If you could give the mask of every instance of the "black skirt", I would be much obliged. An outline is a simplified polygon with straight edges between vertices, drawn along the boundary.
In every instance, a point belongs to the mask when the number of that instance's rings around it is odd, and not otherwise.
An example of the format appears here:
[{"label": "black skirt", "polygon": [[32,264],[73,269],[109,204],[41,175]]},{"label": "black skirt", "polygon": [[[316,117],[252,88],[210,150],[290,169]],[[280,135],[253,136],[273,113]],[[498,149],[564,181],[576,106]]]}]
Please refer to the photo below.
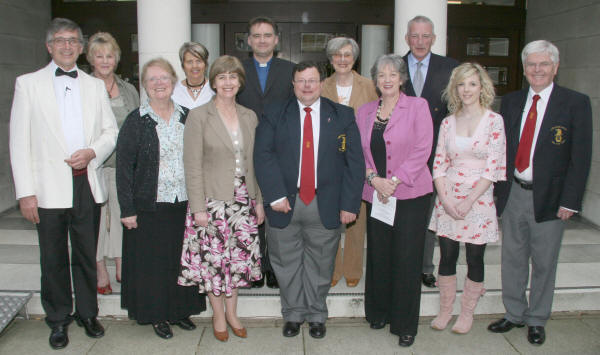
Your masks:
[{"label": "black skirt", "polygon": [[123,238],[123,260],[121,306],[128,310],[129,317],[136,320],[141,324],[154,323],[162,321],[177,321],[206,310],[205,294],[198,294],[198,288],[181,286],[177,285],[184,233],[187,201],[174,203],[157,203],[157,211],[151,212],[139,212],[137,216],[138,228],[130,230],[124,229]]}]

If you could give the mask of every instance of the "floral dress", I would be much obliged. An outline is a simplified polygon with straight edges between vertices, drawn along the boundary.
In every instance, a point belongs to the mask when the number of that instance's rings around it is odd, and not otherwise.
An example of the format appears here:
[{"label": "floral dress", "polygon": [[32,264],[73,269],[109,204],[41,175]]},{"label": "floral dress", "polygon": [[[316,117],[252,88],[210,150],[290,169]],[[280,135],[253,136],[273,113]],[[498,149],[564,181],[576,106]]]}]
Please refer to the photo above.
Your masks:
[{"label": "floral dress", "polygon": [[177,284],[184,286],[198,285],[200,293],[212,292],[216,297],[223,293],[227,296],[231,296],[234,288],[250,286],[250,282],[262,278],[261,269],[257,218],[255,212],[255,200],[250,199],[243,174],[245,170],[243,164],[240,131],[230,132],[235,151],[237,163],[235,167],[236,173],[234,179],[234,199],[230,201],[224,201],[208,198],[206,202],[209,219],[207,228],[193,226],[193,217],[188,206],[181,261],[181,271]]},{"label": "floral dress", "polygon": [[[447,181],[445,194],[450,197],[457,203],[466,198],[482,177],[494,182],[506,179],[506,144],[503,121],[501,116],[488,110],[485,112],[467,146],[463,148],[456,144],[456,117],[452,115],[444,119],[441,124],[433,168],[433,178],[446,177]],[[473,204],[471,209],[463,220],[456,220],[446,213],[438,197],[436,199],[429,227],[433,231],[439,236],[449,238],[453,240],[477,244],[483,244],[498,241],[498,225],[493,197],[493,183]]]}]

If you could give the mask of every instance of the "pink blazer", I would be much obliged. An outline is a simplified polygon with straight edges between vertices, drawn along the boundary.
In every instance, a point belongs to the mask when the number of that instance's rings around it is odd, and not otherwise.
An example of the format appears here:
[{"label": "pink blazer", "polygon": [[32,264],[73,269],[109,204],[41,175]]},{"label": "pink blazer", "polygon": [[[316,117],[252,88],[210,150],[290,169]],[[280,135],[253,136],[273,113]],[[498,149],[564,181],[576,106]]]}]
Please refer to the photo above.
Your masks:
[{"label": "pink blazer", "polygon": [[[403,182],[398,186],[393,196],[399,199],[411,199],[433,192],[432,178],[427,163],[431,152],[433,136],[433,124],[428,105],[425,99],[417,97],[410,97],[401,93],[388,124],[383,135],[386,145],[386,151],[387,157],[385,174],[377,172],[387,178],[395,176]],[[356,118],[361,137],[361,141],[367,169],[376,170],[370,146],[373,126],[379,101],[375,100],[364,105],[358,109]],[[368,185],[365,180],[362,197],[364,201],[372,202],[374,188]]]}]

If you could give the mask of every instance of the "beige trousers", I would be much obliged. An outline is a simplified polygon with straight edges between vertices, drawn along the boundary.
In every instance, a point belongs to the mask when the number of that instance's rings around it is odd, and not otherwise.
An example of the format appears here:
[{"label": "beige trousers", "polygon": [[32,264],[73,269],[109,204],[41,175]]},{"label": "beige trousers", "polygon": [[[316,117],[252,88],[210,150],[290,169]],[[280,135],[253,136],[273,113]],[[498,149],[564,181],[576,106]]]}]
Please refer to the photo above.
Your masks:
[{"label": "beige trousers", "polygon": [[363,269],[364,242],[366,230],[366,204],[363,200],[361,204],[359,215],[354,223],[347,225],[344,238],[344,246],[343,253],[341,247],[342,243],[341,238],[338,247],[335,263],[334,273],[332,279],[337,282],[344,276],[347,280],[361,280]]}]

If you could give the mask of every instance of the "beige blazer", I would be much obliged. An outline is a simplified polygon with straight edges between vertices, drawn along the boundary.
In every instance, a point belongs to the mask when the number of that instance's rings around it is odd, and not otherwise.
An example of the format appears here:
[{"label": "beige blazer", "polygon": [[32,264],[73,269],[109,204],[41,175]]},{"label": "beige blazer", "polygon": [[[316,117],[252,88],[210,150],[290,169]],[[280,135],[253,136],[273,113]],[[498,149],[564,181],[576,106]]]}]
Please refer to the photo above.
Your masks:
[{"label": "beige blazer", "polygon": [[[191,212],[193,213],[206,211],[206,197],[224,201],[234,200],[235,154],[233,144],[227,129],[217,110],[213,99],[207,103],[190,111],[185,124],[184,137],[184,166],[187,191]],[[258,203],[263,203],[255,176],[253,158],[255,129],[258,123],[256,115],[253,111],[236,103],[236,107],[243,144],[243,158],[247,172],[245,179],[250,198],[256,199]]]},{"label": "beige blazer", "polygon": [[[10,154],[17,199],[24,197],[35,195],[41,208],[71,208],[73,200],[72,169],[63,161],[70,157],[62,129],[62,125],[54,88],[51,64],[35,72],[17,77],[10,121]],[[114,150],[118,130],[105,87],[101,80],[92,77],[78,69],[78,75],[82,104],[84,135],[86,146],[94,150],[96,157],[89,162],[87,174],[89,183],[95,202],[101,203],[107,200],[107,193],[102,174],[102,164]]]},{"label": "beige blazer", "polygon": [[[355,110],[355,114],[359,107],[378,98],[373,82],[369,79],[359,74],[354,70],[352,71],[353,77],[353,81],[351,95],[349,105],[351,107]],[[339,104],[339,101],[336,85],[336,72],[324,81],[321,96],[325,97]]]}]

